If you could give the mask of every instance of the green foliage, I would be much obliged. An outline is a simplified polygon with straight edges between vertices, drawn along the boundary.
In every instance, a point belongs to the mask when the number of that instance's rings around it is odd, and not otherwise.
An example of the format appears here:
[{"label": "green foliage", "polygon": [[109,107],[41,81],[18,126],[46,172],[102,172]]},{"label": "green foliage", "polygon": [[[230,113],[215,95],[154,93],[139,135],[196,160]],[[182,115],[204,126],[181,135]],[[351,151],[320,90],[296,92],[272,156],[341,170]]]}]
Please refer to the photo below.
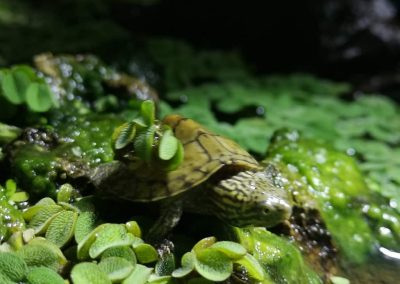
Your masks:
[{"label": "green foliage", "polygon": [[[363,262],[366,258],[376,247],[377,243],[385,247],[390,247],[396,250],[400,249],[400,213],[390,206],[390,200],[370,191],[364,179],[353,158],[326,145],[312,140],[301,138],[297,131],[281,131],[275,135],[269,148],[266,161],[274,164],[284,175],[285,186],[296,198],[296,203],[303,208],[315,208],[319,211],[330,233],[334,238],[342,253],[352,262]],[[386,228],[385,233],[380,232],[382,227]]]},{"label": "green foliage", "polygon": [[10,279],[11,281],[18,282],[22,281],[27,272],[28,269],[26,264],[22,258],[17,255],[13,253],[5,252],[0,252],[0,273]]},{"label": "green foliage", "polygon": [[249,272],[248,275],[253,281],[263,281],[265,277],[264,272],[258,261],[251,256],[243,246],[235,242],[227,241],[216,242],[215,237],[208,237],[210,238],[205,238],[196,243],[191,251],[183,255],[181,262],[182,267],[177,269],[172,272],[172,276],[178,278],[183,278],[195,271],[207,280],[214,281],[223,281],[229,278],[234,271],[234,264],[240,265],[245,268],[245,270]]},{"label": "green foliage", "polygon": [[84,262],[83,262],[74,266],[71,272],[71,278],[74,284],[96,283],[97,284],[110,284],[112,283],[110,279],[108,279],[106,272],[102,271],[99,267],[99,266],[94,263]]},{"label": "green foliage", "polygon": [[210,80],[222,81],[227,80],[240,80],[249,76],[248,68],[237,52],[206,51],[198,50],[186,43],[182,41],[165,38],[153,38],[145,41],[145,49],[150,61],[160,68],[164,82],[163,87],[169,91],[182,89],[193,85],[197,82],[204,82]]},{"label": "green foliage", "polygon": [[64,284],[65,282],[63,278],[53,270],[49,268],[45,267],[36,267],[32,269],[31,269],[27,275],[27,279],[29,284]]},{"label": "green foliage", "polygon": [[16,184],[14,180],[8,179],[4,187],[0,185],[0,242],[8,238],[11,234],[19,231],[25,228],[25,223],[21,211],[16,208],[18,203],[27,201],[28,195],[24,192],[17,190]]},{"label": "green foliage", "polygon": [[338,150],[350,153],[356,157],[363,173],[367,177],[370,188],[393,200],[393,204],[400,204],[400,183],[396,169],[400,167],[400,123],[400,110],[398,106],[387,98],[377,95],[362,95],[351,101],[341,100],[340,95],[351,90],[347,84],[329,82],[306,75],[293,75],[289,76],[273,76],[262,78],[203,85],[181,90],[173,91],[166,94],[166,99],[178,106],[173,108],[165,102],[161,104],[161,114],[176,113],[196,120],[217,133],[230,137],[246,149],[263,158],[273,134],[277,129],[286,128],[299,130],[305,137],[329,142]]},{"label": "green foliage", "polygon": [[5,124],[4,124],[0,122],[0,145],[3,145],[8,143],[14,140],[20,135],[22,131],[20,128],[13,126]]},{"label": "green foliage", "polygon": [[[14,246],[15,254],[8,254],[21,264],[12,265],[20,267],[26,266],[30,269],[27,275],[27,269],[20,269],[16,272],[22,280],[26,278],[33,283],[39,283],[41,276],[57,281],[61,281],[62,277],[52,272],[62,273],[68,261],[61,249],[76,250],[76,257],[71,273],[72,283],[85,283],[90,280],[96,283],[109,283],[117,281],[123,283],[169,283],[175,279],[188,283],[208,280],[213,281],[222,281],[227,279],[237,272],[248,271],[248,277],[255,281],[263,281],[265,277],[263,269],[255,258],[250,255],[242,245],[229,241],[217,242],[214,237],[205,238],[194,245],[191,251],[182,256],[182,268],[175,268],[175,256],[171,253],[164,252],[161,258],[155,248],[138,237],[141,233],[141,229],[135,221],[130,221],[125,224],[104,223],[96,226],[99,221],[91,206],[82,206],[82,200],[86,203],[90,202],[87,198],[81,199],[77,196],[69,206],[62,206],[64,201],[55,202],[48,198],[44,198],[28,209],[24,215],[29,227],[39,228],[29,240],[22,239],[21,235],[13,234],[14,239],[20,238],[21,244],[18,248]],[[46,236],[46,239],[39,237],[41,235]],[[64,199],[66,195],[59,195]],[[71,237],[75,234],[75,240]],[[69,190],[71,196],[73,191]]]},{"label": "green foliage", "polygon": [[[16,283],[39,284],[63,284],[64,280],[57,272],[52,269],[42,265],[46,265],[45,261],[46,257],[43,255],[44,251],[39,251],[37,245],[33,251],[31,246],[28,252],[26,250],[18,253],[10,252],[0,252],[0,277],[1,283],[7,284],[8,283]],[[39,252],[41,254],[39,262],[33,262],[32,259],[38,256]],[[25,258],[28,253],[30,253],[28,262]]]},{"label": "green foliage", "polygon": [[118,151],[123,153],[123,158],[124,156],[138,165],[142,162],[152,167],[167,170],[172,170],[177,168],[183,160],[183,148],[182,144],[174,135],[170,127],[155,119],[155,107],[153,101],[147,100],[142,103],[140,109],[140,116],[118,127],[114,132],[112,137],[113,145],[118,155]]},{"label": "green foliage", "polygon": [[53,93],[43,78],[38,77],[35,72],[31,67],[24,65],[18,65],[8,69],[4,69],[0,70],[0,95],[3,95],[9,103],[17,105],[25,103],[31,111],[38,112],[46,112],[51,108],[59,105]]},{"label": "green foliage", "polygon": [[[308,266],[305,262],[299,250],[292,242],[267,231],[263,228],[248,228],[244,229],[234,228],[233,231],[238,242],[243,245],[246,249],[257,261],[262,267],[265,272],[264,275],[269,281],[265,283],[296,283],[319,284],[323,282]],[[252,271],[258,268],[254,265],[250,273],[260,274],[259,272]],[[243,261],[239,261],[240,265],[244,263]]]}]

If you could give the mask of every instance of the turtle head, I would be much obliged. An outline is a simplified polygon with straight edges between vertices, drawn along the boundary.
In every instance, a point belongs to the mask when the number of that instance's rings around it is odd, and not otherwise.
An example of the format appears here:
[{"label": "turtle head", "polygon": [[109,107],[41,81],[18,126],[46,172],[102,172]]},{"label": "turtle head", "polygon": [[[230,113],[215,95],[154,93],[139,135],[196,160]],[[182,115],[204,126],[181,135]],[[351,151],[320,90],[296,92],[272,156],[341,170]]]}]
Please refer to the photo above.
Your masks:
[{"label": "turtle head", "polygon": [[212,189],[213,194],[211,199],[214,206],[214,214],[221,219],[234,226],[243,227],[252,225],[270,227],[274,226],[290,217],[292,208],[291,201],[288,194],[284,188],[276,183],[273,172],[268,166],[265,170],[256,172],[252,171],[242,171],[228,178],[220,180]]}]

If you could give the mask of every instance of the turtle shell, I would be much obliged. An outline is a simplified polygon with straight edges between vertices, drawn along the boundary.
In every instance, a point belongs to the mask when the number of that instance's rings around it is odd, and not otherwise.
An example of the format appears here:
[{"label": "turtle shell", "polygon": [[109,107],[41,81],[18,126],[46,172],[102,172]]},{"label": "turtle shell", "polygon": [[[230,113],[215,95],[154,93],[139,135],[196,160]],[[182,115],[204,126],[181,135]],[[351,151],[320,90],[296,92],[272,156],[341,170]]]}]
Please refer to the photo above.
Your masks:
[{"label": "turtle shell", "polygon": [[257,169],[260,167],[257,161],[246,151],[233,141],[222,136],[213,133],[191,119],[184,118],[178,115],[170,115],[164,118],[163,122],[172,127],[175,135],[182,143],[184,148],[184,160],[180,167],[174,171],[167,173],[167,186],[170,190],[170,195],[174,195],[186,190],[194,187],[208,179],[212,175],[225,166],[234,167],[239,170]]},{"label": "turtle shell", "polygon": [[[130,170],[123,163],[112,164],[106,168],[95,172],[95,181],[102,181],[101,184],[95,183],[99,188],[100,191],[111,193],[115,196],[133,201],[146,202],[159,200],[171,197],[193,188],[209,179],[211,176],[224,167],[233,167],[236,171],[258,169],[261,167],[256,160],[236,143],[229,139],[213,133],[191,119],[184,118],[178,115],[169,115],[162,121],[167,125],[171,126],[177,138],[182,142],[184,149],[184,159],[182,164],[175,170],[168,172],[158,171],[153,168],[145,168]],[[98,177],[101,175],[105,177]]]}]

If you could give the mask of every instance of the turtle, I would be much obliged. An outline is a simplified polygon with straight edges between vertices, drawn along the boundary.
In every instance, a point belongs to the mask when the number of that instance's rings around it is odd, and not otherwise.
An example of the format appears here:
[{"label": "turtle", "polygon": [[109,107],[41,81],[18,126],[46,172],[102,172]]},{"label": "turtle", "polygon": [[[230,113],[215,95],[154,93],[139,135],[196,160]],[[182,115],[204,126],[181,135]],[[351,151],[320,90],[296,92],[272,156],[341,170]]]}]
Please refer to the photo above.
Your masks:
[{"label": "turtle", "polygon": [[279,183],[279,173],[270,165],[261,164],[245,150],[232,140],[212,132],[193,120],[174,114],[165,117],[162,122],[171,127],[176,137],[182,142],[184,149],[184,159],[181,165],[175,170],[166,172],[143,168],[132,170],[127,163],[116,161],[101,165],[93,170],[91,179],[98,193],[137,202],[159,202],[161,207],[159,218],[150,230],[149,236],[158,237],[164,236],[178,223],[183,210],[203,214],[212,215],[231,225],[239,227],[251,226],[260,226],[271,227],[289,218],[291,214],[291,201],[287,192]]}]

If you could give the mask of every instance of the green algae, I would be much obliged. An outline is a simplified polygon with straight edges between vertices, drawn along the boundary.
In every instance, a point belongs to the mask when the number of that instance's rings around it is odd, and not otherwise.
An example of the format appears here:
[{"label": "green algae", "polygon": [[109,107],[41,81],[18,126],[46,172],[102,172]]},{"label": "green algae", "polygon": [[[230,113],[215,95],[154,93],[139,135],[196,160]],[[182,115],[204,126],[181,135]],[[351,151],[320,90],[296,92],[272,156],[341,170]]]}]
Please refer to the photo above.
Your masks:
[{"label": "green algae", "polygon": [[297,206],[304,208],[311,208],[319,210],[328,230],[333,237],[342,254],[352,262],[363,262],[379,245],[395,249],[400,248],[399,235],[399,224],[400,216],[394,208],[390,207],[390,200],[370,190],[361,173],[354,159],[346,154],[335,150],[331,147],[317,141],[302,138],[297,131],[282,131],[275,134],[267,154],[266,161],[273,163],[283,174],[285,187],[290,191]]},{"label": "green algae", "polygon": [[122,123],[121,119],[114,115],[100,115],[88,114],[90,115],[72,116],[67,116],[62,120],[54,124],[54,131],[58,136],[58,140],[55,146],[50,148],[42,145],[27,143],[17,146],[13,153],[13,160],[12,167],[13,171],[20,181],[22,186],[28,189],[34,194],[55,196],[56,186],[55,182],[64,180],[68,177],[76,177],[83,176],[89,168],[104,162],[108,162],[112,160],[114,156],[110,138],[116,126]]},{"label": "green algae", "polygon": [[25,228],[25,224],[24,220],[22,216],[22,212],[16,208],[15,204],[11,201],[11,197],[8,193],[6,189],[0,185],[0,244],[4,240],[8,238],[12,233],[19,231]]},{"label": "green algae", "polygon": [[318,275],[306,264],[299,249],[294,244],[288,240],[272,233],[262,228],[250,228],[242,229],[236,228],[233,230],[238,242],[244,246],[249,253],[255,257],[262,266],[265,272],[270,277],[266,277],[265,283],[292,283],[317,284],[322,282]]}]

